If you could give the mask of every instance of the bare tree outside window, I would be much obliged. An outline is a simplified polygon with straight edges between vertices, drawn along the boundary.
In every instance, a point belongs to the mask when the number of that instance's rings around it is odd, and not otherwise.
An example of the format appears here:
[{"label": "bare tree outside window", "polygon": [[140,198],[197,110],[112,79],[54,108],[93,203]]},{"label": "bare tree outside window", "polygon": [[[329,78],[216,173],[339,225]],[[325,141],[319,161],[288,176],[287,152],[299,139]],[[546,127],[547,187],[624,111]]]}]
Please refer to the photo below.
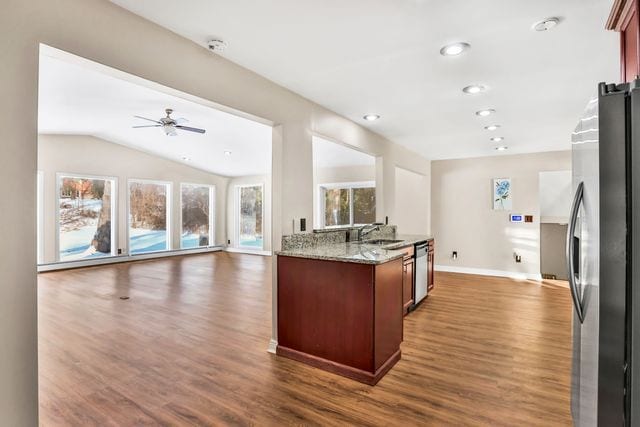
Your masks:
[{"label": "bare tree outside window", "polygon": [[376,207],[375,188],[353,188],[353,220],[354,224],[367,224],[374,223],[376,219]]},{"label": "bare tree outside window", "polygon": [[115,185],[113,180],[107,179],[98,179],[66,176],[60,178],[60,190],[58,202],[59,230],[59,261],[67,261],[112,255],[112,206],[111,201],[112,189]]},{"label": "bare tree outside window", "polygon": [[181,188],[182,218],[182,224],[181,247],[186,248],[209,246],[210,226],[211,187],[207,186],[202,186],[186,184],[182,184]]},{"label": "bare tree outside window", "polygon": [[350,206],[349,189],[327,189],[325,192],[325,226],[330,226],[350,225]]},{"label": "bare tree outside window", "polygon": [[353,225],[375,223],[376,213],[375,187],[364,187],[358,186],[339,188],[333,188],[328,185],[327,187],[322,187],[324,201],[324,227],[331,227],[349,226]]},{"label": "bare tree outside window", "polygon": [[131,254],[165,250],[169,249],[167,236],[168,188],[167,184],[139,182],[130,182],[129,189],[129,250]]}]

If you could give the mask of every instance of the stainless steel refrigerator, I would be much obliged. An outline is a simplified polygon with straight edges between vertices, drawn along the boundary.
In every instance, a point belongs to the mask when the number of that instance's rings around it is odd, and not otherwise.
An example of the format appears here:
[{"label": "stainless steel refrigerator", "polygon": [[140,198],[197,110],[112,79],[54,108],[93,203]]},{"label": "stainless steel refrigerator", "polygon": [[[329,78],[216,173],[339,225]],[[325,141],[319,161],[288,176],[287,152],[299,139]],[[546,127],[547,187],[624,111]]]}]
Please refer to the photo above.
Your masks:
[{"label": "stainless steel refrigerator", "polygon": [[600,83],[597,96],[590,101],[572,136],[572,176],[574,195],[567,236],[567,263],[570,287],[574,307],[571,411],[575,426],[640,426],[639,398],[640,390],[640,352],[640,289],[634,279],[640,276],[640,149],[640,80],[630,84],[617,85]]}]

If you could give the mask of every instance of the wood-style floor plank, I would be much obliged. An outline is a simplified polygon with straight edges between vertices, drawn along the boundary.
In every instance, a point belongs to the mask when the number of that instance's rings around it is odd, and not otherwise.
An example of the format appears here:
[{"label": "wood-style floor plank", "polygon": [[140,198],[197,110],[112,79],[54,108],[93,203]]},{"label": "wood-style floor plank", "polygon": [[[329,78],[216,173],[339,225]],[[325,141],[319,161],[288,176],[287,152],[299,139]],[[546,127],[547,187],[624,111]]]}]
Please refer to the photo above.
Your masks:
[{"label": "wood-style floor plank", "polygon": [[271,258],[250,255],[214,253],[47,273],[39,275],[40,417],[42,426],[217,425],[376,425],[541,426],[570,425],[571,302],[567,288],[555,284],[448,273],[436,273],[436,289],[418,309],[405,318],[401,360],[374,388],[266,352],[271,330]]}]

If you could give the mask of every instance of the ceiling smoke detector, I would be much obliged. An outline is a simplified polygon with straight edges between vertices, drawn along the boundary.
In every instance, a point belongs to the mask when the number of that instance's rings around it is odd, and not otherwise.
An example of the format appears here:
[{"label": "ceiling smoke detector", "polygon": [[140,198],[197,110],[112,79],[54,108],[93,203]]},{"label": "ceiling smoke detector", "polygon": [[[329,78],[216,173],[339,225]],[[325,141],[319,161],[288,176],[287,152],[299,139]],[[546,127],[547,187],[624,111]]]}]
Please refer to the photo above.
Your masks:
[{"label": "ceiling smoke detector", "polygon": [[222,40],[218,39],[212,39],[207,42],[208,49],[216,53],[221,53],[225,51],[228,47],[228,43]]},{"label": "ceiling smoke detector", "polygon": [[532,29],[538,32],[542,32],[550,30],[559,24],[560,20],[559,18],[555,17],[550,17],[535,23],[532,25]]}]

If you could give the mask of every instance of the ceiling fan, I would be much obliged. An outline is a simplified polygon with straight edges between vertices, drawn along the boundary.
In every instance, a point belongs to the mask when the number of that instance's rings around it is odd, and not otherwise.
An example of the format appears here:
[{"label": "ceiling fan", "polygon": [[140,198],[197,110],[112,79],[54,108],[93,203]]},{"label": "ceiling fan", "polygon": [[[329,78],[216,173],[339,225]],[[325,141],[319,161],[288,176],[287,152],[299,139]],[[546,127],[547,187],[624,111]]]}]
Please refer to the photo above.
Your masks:
[{"label": "ceiling fan", "polygon": [[155,120],[139,116],[134,116],[134,117],[145,120],[155,123],[154,125],[141,125],[133,126],[133,128],[138,128],[161,127],[164,131],[167,136],[176,136],[177,134],[176,130],[181,130],[199,133],[202,134],[206,133],[205,129],[201,129],[197,128],[180,125],[179,123],[187,121],[184,119],[174,119],[170,116],[173,112],[173,110],[169,108],[165,109],[166,117]]}]

